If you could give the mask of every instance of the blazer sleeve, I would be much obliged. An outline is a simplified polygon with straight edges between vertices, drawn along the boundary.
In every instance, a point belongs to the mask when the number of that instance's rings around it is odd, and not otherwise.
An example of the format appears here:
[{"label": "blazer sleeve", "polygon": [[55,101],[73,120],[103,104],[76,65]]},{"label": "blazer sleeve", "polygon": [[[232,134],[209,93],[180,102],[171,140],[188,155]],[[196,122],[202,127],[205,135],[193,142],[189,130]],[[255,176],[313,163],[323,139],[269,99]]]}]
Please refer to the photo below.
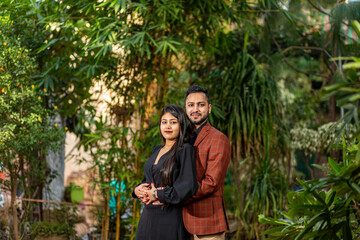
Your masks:
[{"label": "blazer sleeve", "polygon": [[190,201],[201,199],[210,195],[217,191],[223,185],[227,170],[230,160],[230,144],[228,138],[224,134],[220,134],[215,136],[211,141],[206,170],[204,178],[199,182],[199,188],[196,194],[191,197]]},{"label": "blazer sleeve", "polygon": [[181,203],[190,198],[194,194],[195,194],[198,188],[198,185],[196,177],[196,172],[195,153],[193,147],[189,144],[185,144],[177,151],[177,159],[178,163],[179,173],[177,177],[174,181],[172,186],[167,186],[163,189],[157,191],[158,199],[161,203],[166,203],[174,205]]}]

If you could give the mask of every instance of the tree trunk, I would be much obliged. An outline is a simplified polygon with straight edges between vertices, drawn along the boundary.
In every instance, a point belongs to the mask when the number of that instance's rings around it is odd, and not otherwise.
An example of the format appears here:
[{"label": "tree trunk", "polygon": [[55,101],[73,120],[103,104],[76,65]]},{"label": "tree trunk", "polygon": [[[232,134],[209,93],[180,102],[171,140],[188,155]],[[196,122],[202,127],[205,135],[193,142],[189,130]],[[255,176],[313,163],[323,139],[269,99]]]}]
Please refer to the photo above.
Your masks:
[{"label": "tree trunk", "polygon": [[13,222],[13,234],[14,240],[20,240],[18,233],[18,226],[17,209],[15,204],[16,200],[17,180],[17,176],[16,174],[12,172],[11,175],[11,184],[12,182],[11,191],[11,206]]},{"label": "tree trunk", "polygon": [[[63,200],[64,190],[64,181],[65,159],[65,146],[64,144],[66,135],[63,136],[64,141],[58,143],[62,147],[56,152],[50,151],[46,157],[47,166],[51,172],[56,171],[57,175],[54,179],[52,179],[48,186],[48,190],[43,188],[43,200],[48,200],[61,202]],[[60,128],[64,127],[63,120],[59,115],[49,124],[53,126],[56,124]],[[51,180],[48,177],[47,182]],[[44,204],[46,209],[47,205]]]}]

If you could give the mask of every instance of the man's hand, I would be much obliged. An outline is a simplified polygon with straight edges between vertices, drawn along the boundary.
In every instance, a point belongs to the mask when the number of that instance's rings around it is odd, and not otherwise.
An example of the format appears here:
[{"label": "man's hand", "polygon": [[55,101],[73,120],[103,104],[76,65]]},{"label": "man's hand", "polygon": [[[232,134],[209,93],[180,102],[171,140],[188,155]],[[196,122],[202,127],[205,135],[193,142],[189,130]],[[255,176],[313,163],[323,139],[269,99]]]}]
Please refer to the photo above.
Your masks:
[{"label": "man's hand", "polygon": [[[158,200],[155,201],[151,203],[154,205],[164,205],[164,203],[162,203]],[[165,188],[164,187],[161,187],[157,188],[157,190],[161,190]]]},{"label": "man's hand", "polygon": [[162,203],[158,200],[157,200],[153,202],[152,201],[152,205],[159,205],[160,206],[165,204],[163,203]]},{"label": "man's hand", "polygon": [[148,183],[144,183],[142,184],[141,184],[134,189],[134,192],[137,197],[143,202],[145,201],[147,196],[146,194],[146,190],[150,189],[148,188],[149,184]]}]

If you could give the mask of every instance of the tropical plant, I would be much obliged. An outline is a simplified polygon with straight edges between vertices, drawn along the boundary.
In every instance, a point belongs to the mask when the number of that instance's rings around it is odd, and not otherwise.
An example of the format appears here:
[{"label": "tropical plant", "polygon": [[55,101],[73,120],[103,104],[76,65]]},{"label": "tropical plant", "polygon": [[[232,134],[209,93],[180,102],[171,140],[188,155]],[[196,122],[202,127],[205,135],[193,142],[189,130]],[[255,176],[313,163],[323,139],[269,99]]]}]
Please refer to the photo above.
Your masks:
[{"label": "tropical plant", "polygon": [[315,180],[307,181],[297,180],[302,188],[298,191],[288,193],[288,200],[287,211],[279,212],[283,217],[273,218],[262,215],[259,215],[259,222],[273,225],[273,227],[263,233],[266,239],[348,239],[358,239],[360,213],[358,205],[360,198],[360,150],[358,142],[346,145],[344,140],[343,147],[344,154],[342,162],[337,163],[331,158],[328,159],[329,167],[315,166],[326,172],[327,177]]},{"label": "tropical plant", "polygon": [[246,32],[235,29],[227,33],[222,32],[217,35],[216,42],[223,42],[227,44],[215,46],[221,50],[204,64],[192,65],[195,73],[192,82],[199,83],[209,88],[211,101],[213,108],[210,120],[213,125],[224,132],[229,138],[232,149],[232,159],[230,167],[231,177],[231,184],[233,184],[233,190],[235,210],[231,215],[235,215],[235,220],[241,222],[237,235],[238,239],[241,233],[250,238],[258,238],[262,230],[257,221],[257,213],[263,213],[272,214],[275,209],[282,209],[282,198],[287,186],[286,176],[283,171],[286,167],[280,160],[284,155],[282,134],[277,116],[280,110],[277,85],[274,79],[267,72],[264,66],[257,61],[247,50],[248,44],[248,36]]},{"label": "tropical plant", "polygon": [[[358,105],[360,97],[359,91],[360,87],[359,83],[360,75],[358,69],[360,69],[360,58],[355,56],[351,56],[347,57],[333,58],[334,61],[350,61],[342,65],[343,69],[339,69],[339,74],[338,81],[328,87],[324,88],[323,93],[323,99],[327,99],[331,96],[337,95],[337,106],[344,108],[346,112],[343,117],[343,121],[347,123],[353,121],[359,127],[359,120]],[[352,24],[354,30],[360,39],[360,24],[358,21],[354,20]],[[341,71],[344,70],[344,73]]]}]

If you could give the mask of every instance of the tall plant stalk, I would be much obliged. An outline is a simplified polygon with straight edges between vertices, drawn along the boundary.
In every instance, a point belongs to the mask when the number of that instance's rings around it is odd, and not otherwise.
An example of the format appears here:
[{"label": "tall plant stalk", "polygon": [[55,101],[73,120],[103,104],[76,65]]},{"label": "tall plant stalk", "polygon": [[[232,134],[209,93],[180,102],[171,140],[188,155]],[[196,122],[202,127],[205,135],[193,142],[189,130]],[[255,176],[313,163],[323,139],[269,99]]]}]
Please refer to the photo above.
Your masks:
[{"label": "tall plant stalk", "polygon": [[[282,209],[282,199],[286,188],[285,167],[282,163],[286,153],[281,150],[284,144],[281,139],[283,134],[278,116],[280,109],[277,85],[274,79],[267,73],[263,67],[247,50],[248,36],[247,32],[234,31],[226,34],[218,34],[217,42],[224,41],[231,50],[231,53],[215,55],[205,66],[197,71],[199,79],[204,78],[201,82],[210,90],[213,107],[212,123],[229,137],[232,148],[232,158],[231,165],[233,192],[236,196],[234,214],[237,220],[243,223],[239,229],[237,237],[244,233],[250,238],[260,239],[260,234],[263,229],[257,222],[257,213],[265,213],[274,214],[276,209]],[[241,39],[243,44],[241,49],[238,43],[235,39]],[[212,70],[203,75],[205,67]]]}]

